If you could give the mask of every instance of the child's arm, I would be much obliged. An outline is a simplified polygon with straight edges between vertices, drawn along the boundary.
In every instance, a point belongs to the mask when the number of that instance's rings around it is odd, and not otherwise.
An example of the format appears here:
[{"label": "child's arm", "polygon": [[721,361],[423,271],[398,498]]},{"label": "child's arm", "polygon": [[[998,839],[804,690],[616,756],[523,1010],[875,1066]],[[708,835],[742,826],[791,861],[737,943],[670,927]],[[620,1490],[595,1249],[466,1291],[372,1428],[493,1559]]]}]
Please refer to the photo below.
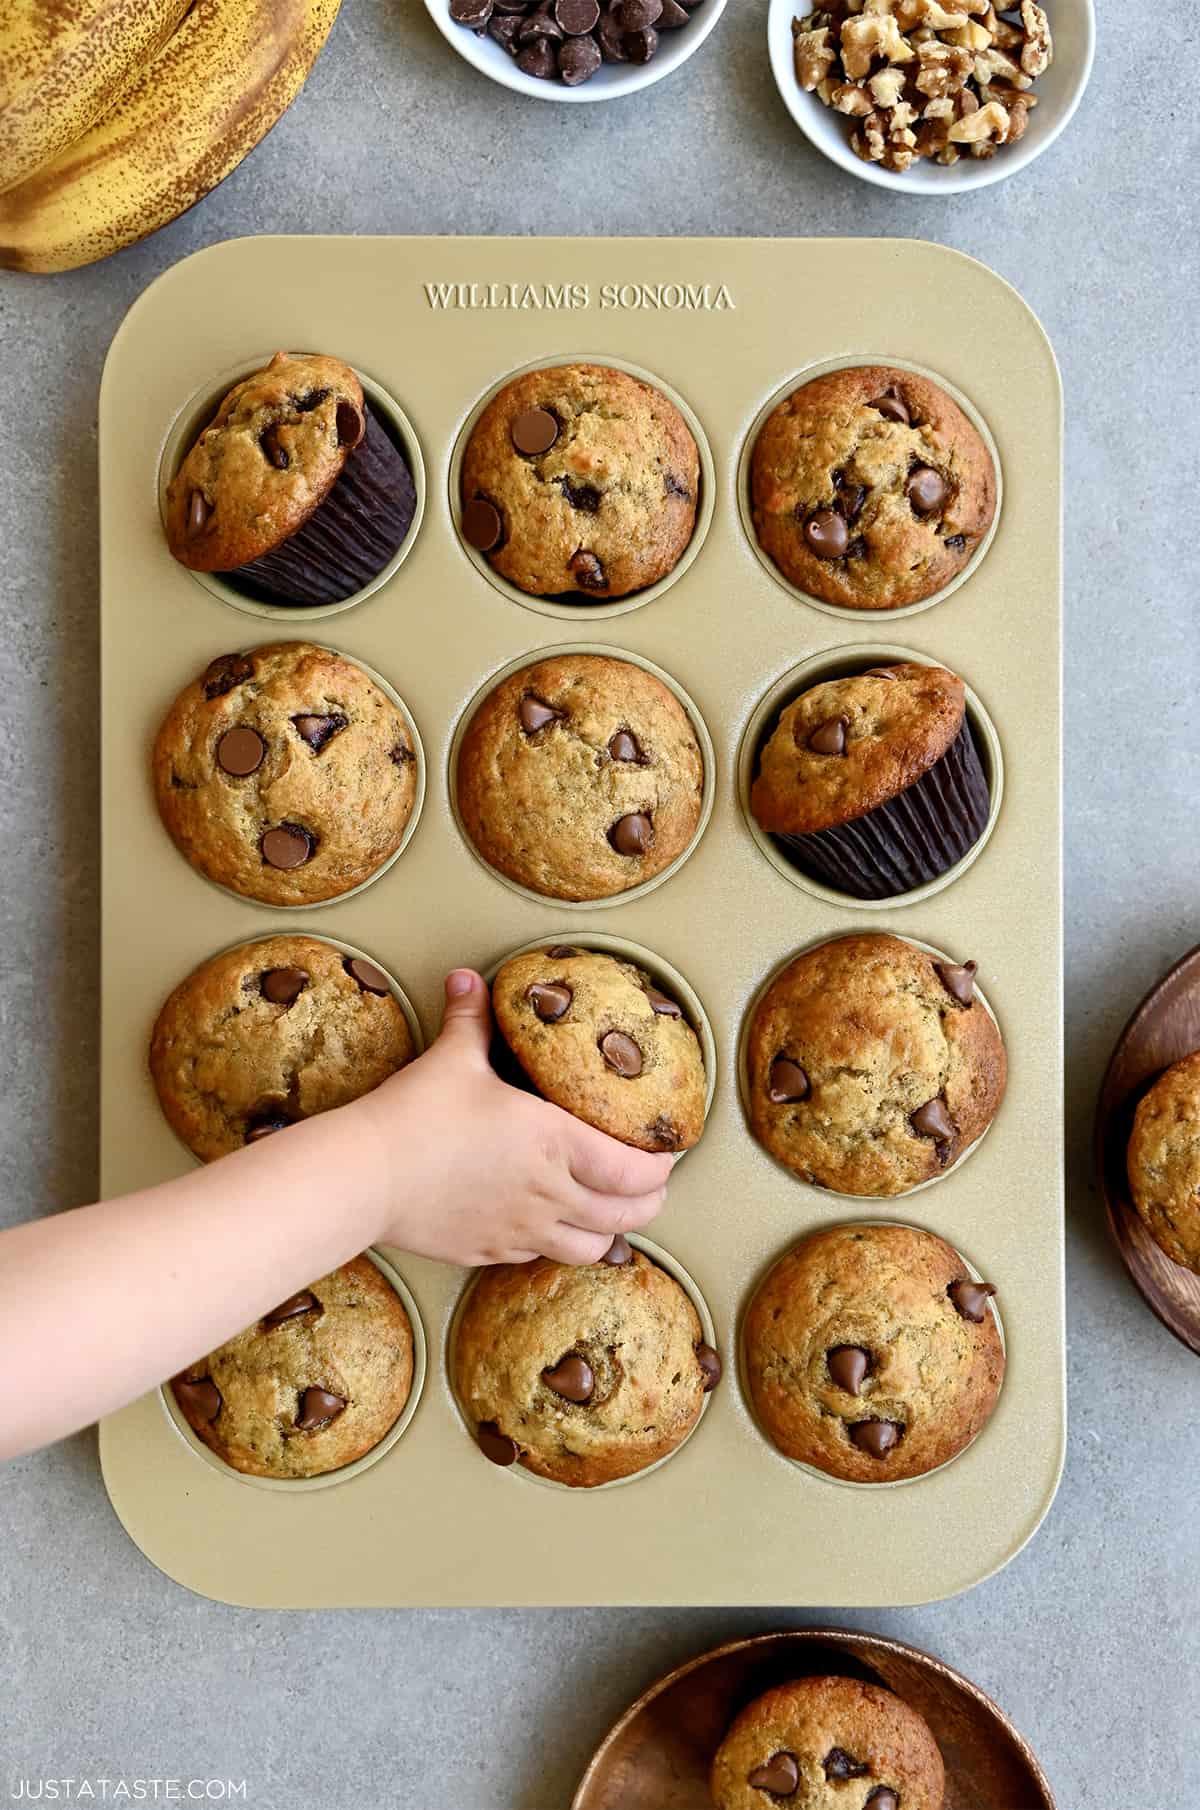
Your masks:
[{"label": "child's arm", "polygon": [[363,1099],[295,1126],[173,1182],[14,1228],[0,1237],[0,1458],[67,1434],[123,1404],[211,1350],[275,1305],[375,1242],[464,1265],[525,1260],[538,1253],[571,1263],[598,1261],[616,1233],[648,1224],[661,1207],[673,1159],[627,1148],[549,1104],[501,1083],[488,1064],[490,1011],[481,977],[462,969],[449,976],[443,1034],[424,1056]]}]

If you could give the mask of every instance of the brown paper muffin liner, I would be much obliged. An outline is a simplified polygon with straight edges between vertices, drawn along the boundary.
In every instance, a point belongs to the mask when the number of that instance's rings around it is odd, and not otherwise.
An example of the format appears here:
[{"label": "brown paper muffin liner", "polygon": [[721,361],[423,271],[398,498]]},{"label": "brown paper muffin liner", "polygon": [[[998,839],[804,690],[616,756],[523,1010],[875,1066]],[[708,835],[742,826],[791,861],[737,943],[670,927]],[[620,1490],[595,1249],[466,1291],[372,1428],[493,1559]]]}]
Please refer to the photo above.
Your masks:
[{"label": "brown paper muffin liner", "polygon": [[366,431],[326,499],[301,528],[278,547],[225,576],[241,590],[262,602],[303,606],[338,603],[366,586],[391,560],[411,527],[416,507],[415,487],[407,463],[376,413],[365,403]]},{"label": "brown paper muffin liner", "polygon": [[801,835],[779,835],[773,838],[804,873],[836,890],[857,898],[879,899],[897,896],[932,882],[963,859],[985,831],[991,803],[988,784],[969,722],[965,719],[957,737],[940,760],[914,784],[868,813],[832,828]]}]

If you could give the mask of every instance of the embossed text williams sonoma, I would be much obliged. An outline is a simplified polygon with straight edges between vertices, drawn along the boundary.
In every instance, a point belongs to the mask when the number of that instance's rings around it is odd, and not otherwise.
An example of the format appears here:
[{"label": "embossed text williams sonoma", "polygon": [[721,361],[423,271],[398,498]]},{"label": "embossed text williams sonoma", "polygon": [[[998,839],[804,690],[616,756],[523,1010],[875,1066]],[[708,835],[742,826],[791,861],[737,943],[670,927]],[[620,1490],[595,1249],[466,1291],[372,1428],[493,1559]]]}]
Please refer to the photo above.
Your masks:
[{"label": "embossed text williams sonoma", "polygon": [[504,283],[425,283],[423,287],[429,308],[436,310],[580,311],[590,309],[682,312],[722,312],[735,310],[736,304],[727,284],[605,282],[597,288],[576,281],[561,284],[512,282]]}]

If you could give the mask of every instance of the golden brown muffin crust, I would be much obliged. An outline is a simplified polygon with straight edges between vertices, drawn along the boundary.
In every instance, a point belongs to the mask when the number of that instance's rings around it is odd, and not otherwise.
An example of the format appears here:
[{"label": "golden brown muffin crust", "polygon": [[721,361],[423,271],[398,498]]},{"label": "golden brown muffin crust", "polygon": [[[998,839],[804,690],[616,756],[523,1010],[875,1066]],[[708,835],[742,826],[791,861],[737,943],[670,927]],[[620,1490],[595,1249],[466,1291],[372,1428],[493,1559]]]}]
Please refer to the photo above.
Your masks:
[{"label": "golden brown muffin crust", "polygon": [[1169,1258],[1200,1275],[1200,1054],[1198,1050],[1172,1065],[1156,1081],[1137,1106],[1127,1157],[1128,1175],[1135,1205],[1154,1240]]}]

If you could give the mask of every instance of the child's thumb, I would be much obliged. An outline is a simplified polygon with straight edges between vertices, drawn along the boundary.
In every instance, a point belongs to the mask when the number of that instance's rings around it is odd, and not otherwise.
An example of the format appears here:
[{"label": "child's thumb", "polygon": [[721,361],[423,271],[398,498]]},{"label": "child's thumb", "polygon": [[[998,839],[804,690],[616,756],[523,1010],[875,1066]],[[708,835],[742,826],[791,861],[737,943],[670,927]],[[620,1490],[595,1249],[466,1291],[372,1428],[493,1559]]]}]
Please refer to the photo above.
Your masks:
[{"label": "child's thumb", "polygon": [[491,1030],[490,1000],[486,984],[477,972],[467,969],[456,969],[447,976],[445,982],[445,1006],[439,1042],[449,1041],[465,1053],[472,1052],[487,1059]]}]

